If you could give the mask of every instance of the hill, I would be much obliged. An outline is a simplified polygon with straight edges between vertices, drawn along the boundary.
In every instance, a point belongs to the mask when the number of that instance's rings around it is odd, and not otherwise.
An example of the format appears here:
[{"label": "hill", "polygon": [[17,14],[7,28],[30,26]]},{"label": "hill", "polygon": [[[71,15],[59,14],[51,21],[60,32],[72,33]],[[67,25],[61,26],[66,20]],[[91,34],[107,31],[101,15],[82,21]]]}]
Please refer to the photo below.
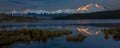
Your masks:
[{"label": "hill", "polygon": [[33,17],[20,16],[9,15],[5,14],[0,14],[0,22],[27,22],[31,21],[29,22],[34,21],[38,21],[47,20],[45,19],[41,19]]},{"label": "hill", "polygon": [[99,12],[89,13],[79,14],[81,13],[77,14],[74,14],[61,17],[56,17],[52,19],[55,20],[73,20],[86,19],[120,19],[120,10],[116,10],[112,11],[103,11]]}]

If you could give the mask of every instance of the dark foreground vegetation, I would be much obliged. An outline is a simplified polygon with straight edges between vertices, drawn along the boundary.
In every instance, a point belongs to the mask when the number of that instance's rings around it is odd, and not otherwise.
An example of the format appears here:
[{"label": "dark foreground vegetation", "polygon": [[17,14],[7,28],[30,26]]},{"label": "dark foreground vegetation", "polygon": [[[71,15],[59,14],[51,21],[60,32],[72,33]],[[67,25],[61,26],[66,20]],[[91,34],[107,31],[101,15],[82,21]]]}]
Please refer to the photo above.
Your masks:
[{"label": "dark foreground vegetation", "polygon": [[26,21],[28,22],[31,21],[29,22],[33,21],[37,21],[48,20],[46,19],[42,19],[33,17],[21,16],[17,16],[4,14],[0,14],[0,22],[5,22],[3,21],[9,22],[7,21],[14,22],[25,22]]},{"label": "dark foreground vegetation", "polygon": [[114,39],[112,40],[119,41],[120,41],[120,28],[111,28],[109,29],[104,29],[102,30],[104,35],[104,38],[107,39],[108,39],[112,37]]},{"label": "dark foreground vegetation", "polygon": [[80,42],[85,41],[83,40],[87,37],[82,34],[78,34],[75,36],[69,36],[65,39],[69,42]]},{"label": "dark foreground vegetation", "polygon": [[67,16],[57,17],[53,18],[53,20],[73,20],[86,19],[120,19],[120,10],[117,10],[113,11],[108,11],[96,12],[92,13],[78,14],[66,15]]},{"label": "dark foreground vegetation", "polygon": [[47,30],[33,29],[22,29],[20,30],[6,31],[0,31],[0,46],[4,45],[8,45],[19,42],[21,43],[24,42],[36,41],[40,41],[45,42],[49,39],[54,39],[56,37],[64,36],[65,35],[69,35],[73,33],[69,30]]}]

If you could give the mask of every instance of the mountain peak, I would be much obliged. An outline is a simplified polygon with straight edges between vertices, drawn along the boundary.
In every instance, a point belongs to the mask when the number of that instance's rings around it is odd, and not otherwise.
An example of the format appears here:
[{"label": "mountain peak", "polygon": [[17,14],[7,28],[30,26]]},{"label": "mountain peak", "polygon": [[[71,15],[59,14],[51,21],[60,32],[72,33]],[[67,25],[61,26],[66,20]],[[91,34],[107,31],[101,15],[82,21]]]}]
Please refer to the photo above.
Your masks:
[{"label": "mountain peak", "polygon": [[93,10],[97,11],[97,10],[101,11],[102,9],[102,12],[105,8],[102,6],[98,4],[90,4],[83,6],[76,9],[78,11],[84,11]]}]

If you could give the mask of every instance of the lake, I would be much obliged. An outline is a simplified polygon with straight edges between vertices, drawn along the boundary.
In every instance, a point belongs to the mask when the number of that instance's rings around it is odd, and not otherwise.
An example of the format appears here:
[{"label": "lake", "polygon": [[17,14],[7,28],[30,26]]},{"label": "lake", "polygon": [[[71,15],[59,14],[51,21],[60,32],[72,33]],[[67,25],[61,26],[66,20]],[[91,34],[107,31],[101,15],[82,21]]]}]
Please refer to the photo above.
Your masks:
[{"label": "lake", "polygon": [[[1,48],[120,48],[120,36],[119,36],[120,34],[116,34],[118,35],[114,37],[114,34],[113,36],[114,32],[113,34],[107,34],[107,30],[106,32],[102,31],[103,29],[107,29],[106,30],[111,28],[115,28],[120,29],[120,20],[49,20],[49,21],[33,22],[0,22],[0,30],[8,30],[19,29],[17,30],[25,28],[32,29],[40,29],[55,30],[71,30],[72,32],[72,34],[70,35],[66,35],[58,37],[56,37],[52,39],[47,39],[46,41],[42,41],[34,42],[36,41],[24,42],[18,42],[8,45],[3,45],[5,46],[0,45]],[[110,29],[113,30],[110,32],[115,31],[117,30],[114,30]],[[82,35],[81,34],[85,36],[80,36],[78,35]],[[84,37],[86,38],[81,38],[83,37],[86,36]],[[106,36],[107,35],[109,36]]]}]

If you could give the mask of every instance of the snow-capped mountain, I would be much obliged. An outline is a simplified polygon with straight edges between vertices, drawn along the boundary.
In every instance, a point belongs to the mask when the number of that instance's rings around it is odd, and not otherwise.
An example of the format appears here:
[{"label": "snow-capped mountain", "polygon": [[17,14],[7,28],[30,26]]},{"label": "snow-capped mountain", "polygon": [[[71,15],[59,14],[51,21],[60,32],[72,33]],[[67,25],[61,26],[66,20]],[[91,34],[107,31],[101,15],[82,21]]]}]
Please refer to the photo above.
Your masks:
[{"label": "snow-capped mountain", "polygon": [[89,4],[75,9],[60,9],[51,11],[43,10],[34,10],[28,9],[20,11],[18,11],[14,10],[6,13],[11,14],[17,16],[25,16],[34,17],[43,18],[46,17],[44,18],[49,17],[47,18],[56,17],[60,16],[58,17],[72,14],[83,13],[89,13],[94,12],[105,11],[106,9],[102,6],[98,4]]},{"label": "snow-capped mountain", "polygon": [[83,13],[96,12],[101,11],[105,11],[105,8],[102,6],[98,4],[88,4],[88,5],[80,7],[76,9],[79,13]]},{"label": "snow-capped mountain", "polygon": [[15,10],[8,13],[15,13],[26,14],[30,13],[43,14],[58,14],[65,13],[69,14],[80,13],[88,13],[92,12],[105,11],[105,8],[102,6],[98,4],[89,4],[75,9],[60,9],[52,11],[40,10],[34,10],[28,9],[21,11],[15,11]]}]

